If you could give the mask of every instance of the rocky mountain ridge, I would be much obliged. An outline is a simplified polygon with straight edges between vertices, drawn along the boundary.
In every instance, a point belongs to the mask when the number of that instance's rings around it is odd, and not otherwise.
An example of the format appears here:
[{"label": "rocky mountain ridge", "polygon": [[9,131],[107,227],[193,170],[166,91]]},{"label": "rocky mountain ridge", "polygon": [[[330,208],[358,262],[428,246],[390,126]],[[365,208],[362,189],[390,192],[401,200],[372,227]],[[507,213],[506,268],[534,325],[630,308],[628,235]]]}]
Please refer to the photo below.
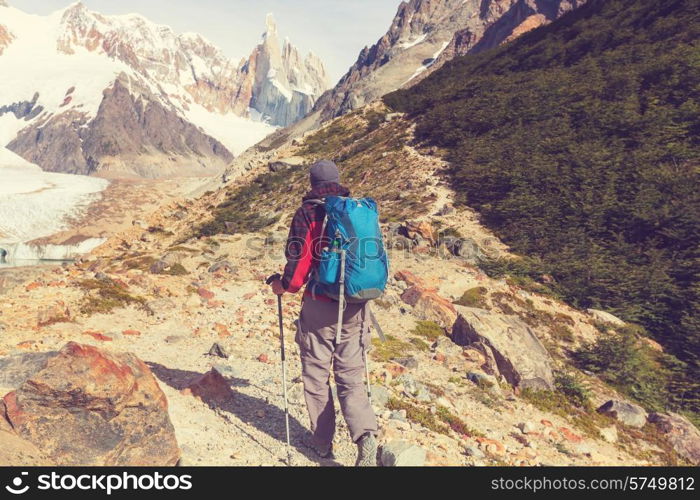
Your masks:
[{"label": "rocky mountain ridge", "polygon": [[402,2],[388,32],[372,46],[363,49],[355,63],[334,88],[323,95],[314,108],[322,121],[349,112],[401,87],[413,85],[454,57],[491,48],[544,24],[583,4],[584,0],[411,0]]},{"label": "rocky mountain ridge", "polygon": [[[12,150],[47,170],[66,172],[124,176],[212,175],[221,169],[230,159],[280,126],[286,126],[305,115],[328,85],[325,69],[319,58],[311,53],[304,58],[287,39],[281,45],[273,17],[268,15],[266,33],[248,57],[237,61],[231,60],[218,48],[196,33],[177,34],[166,26],[156,25],[138,14],[107,16],[89,10],[79,2],[48,16],[31,16],[9,6],[0,6],[0,69],[9,76],[0,85],[0,117],[5,125],[0,138]],[[137,120],[137,126],[124,127],[115,122],[113,130],[105,130],[106,116],[112,108],[109,100],[126,89],[131,96],[123,115],[124,121]],[[118,137],[118,148],[114,148],[110,136]]]}]

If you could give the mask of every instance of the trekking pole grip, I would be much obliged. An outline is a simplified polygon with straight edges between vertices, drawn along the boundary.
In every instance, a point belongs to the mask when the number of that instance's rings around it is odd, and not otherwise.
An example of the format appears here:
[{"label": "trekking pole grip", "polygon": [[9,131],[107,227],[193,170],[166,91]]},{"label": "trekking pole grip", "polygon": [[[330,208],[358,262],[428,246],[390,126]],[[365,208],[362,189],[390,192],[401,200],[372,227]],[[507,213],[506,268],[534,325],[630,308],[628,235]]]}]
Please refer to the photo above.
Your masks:
[{"label": "trekking pole grip", "polygon": [[274,281],[280,279],[282,277],[280,273],[275,273],[267,278],[266,280],[266,284],[269,285]]}]

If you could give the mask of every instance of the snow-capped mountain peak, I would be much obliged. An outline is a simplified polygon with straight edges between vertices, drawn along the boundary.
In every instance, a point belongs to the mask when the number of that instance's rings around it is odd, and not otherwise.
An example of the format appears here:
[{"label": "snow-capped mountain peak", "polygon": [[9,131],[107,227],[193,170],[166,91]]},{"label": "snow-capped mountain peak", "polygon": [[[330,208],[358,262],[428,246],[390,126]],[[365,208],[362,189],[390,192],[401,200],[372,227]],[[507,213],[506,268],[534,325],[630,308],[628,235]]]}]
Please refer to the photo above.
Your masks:
[{"label": "snow-capped mountain peak", "polygon": [[[27,159],[47,169],[85,173],[104,170],[100,158],[117,156],[122,163],[124,155],[142,156],[175,153],[198,158],[214,156],[217,163],[229,160],[230,152],[236,154],[273,131],[275,126],[285,126],[303,117],[329,85],[321,60],[310,54],[304,59],[290,42],[280,43],[274,16],[267,15],[265,35],[246,60],[232,60],[206,38],[196,33],[177,34],[170,27],[154,23],[139,14],[105,15],[92,11],[79,1],[47,16],[29,15],[0,1],[0,74],[0,146],[7,146]],[[99,124],[104,135],[121,136],[108,127],[101,115],[130,107],[143,123],[125,130],[121,142],[112,146],[113,139],[87,139]],[[156,107],[162,120],[170,124],[167,132],[152,130],[154,123],[145,119]],[[41,140],[52,142],[38,144],[36,132],[41,127]],[[108,99],[121,99],[129,102],[109,103]],[[54,135],[45,133],[56,128]]]}]

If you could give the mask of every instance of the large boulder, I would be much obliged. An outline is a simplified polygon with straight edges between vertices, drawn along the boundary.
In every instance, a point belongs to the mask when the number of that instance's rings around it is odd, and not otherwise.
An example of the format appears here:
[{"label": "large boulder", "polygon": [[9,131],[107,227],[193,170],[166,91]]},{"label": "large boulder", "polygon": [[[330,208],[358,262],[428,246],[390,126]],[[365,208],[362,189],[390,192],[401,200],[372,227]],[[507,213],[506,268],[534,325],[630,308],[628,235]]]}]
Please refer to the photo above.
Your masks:
[{"label": "large boulder", "polygon": [[552,371],[552,360],[545,348],[527,324],[515,317],[491,312],[480,309],[456,306],[458,316],[452,328],[452,340],[459,345],[466,346],[473,344],[483,345],[493,354],[498,372],[493,375],[502,375],[513,387],[521,389],[529,388],[547,390],[554,390],[554,379]]},{"label": "large boulder", "polygon": [[616,400],[609,400],[596,410],[600,413],[607,415],[630,427],[641,428],[647,423],[647,414],[645,410],[639,406],[627,402]]},{"label": "large boulder", "polygon": [[682,416],[674,413],[665,414],[659,413],[653,413],[649,415],[649,421],[656,424],[661,433],[663,433],[676,452],[694,465],[700,465],[700,432],[689,420]]},{"label": "large boulder", "polygon": [[448,300],[442,297],[433,289],[426,288],[416,285],[408,288],[402,293],[401,298],[407,304],[413,306],[415,314],[420,318],[424,320],[433,321],[445,328],[449,328],[454,322],[457,316],[457,313],[453,304]]},{"label": "large boulder", "polygon": [[167,409],[167,400],[148,367],[133,354],[107,352],[94,347],[71,342],[46,361],[45,366],[29,377],[15,390],[4,395],[5,417],[17,435],[40,449],[50,461],[58,465],[75,466],[173,466],[179,460],[180,453]]}]

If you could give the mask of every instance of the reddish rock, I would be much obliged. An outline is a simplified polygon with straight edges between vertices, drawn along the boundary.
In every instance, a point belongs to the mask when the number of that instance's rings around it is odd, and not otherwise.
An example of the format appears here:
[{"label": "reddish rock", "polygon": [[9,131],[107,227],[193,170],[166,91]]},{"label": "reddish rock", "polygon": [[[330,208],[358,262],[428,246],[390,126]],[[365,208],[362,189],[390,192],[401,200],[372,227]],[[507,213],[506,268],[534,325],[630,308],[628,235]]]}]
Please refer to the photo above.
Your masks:
[{"label": "reddish rock", "polygon": [[391,375],[395,377],[406,372],[406,368],[403,366],[397,363],[389,362],[391,363],[385,363],[384,367]]},{"label": "reddish rock", "polygon": [[553,427],[553,423],[551,421],[544,419],[542,419],[541,422],[542,425],[549,427]]},{"label": "reddish rock", "polygon": [[394,277],[397,281],[401,281],[405,282],[408,286],[416,286],[425,287],[425,283],[423,279],[420,278],[413,273],[407,270],[401,270],[395,273]]},{"label": "reddish rock", "polygon": [[215,323],[214,328],[219,337],[223,338],[232,336],[227,326],[220,323]]},{"label": "reddish rock", "polygon": [[277,300],[276,299],[268,298],[269,299],[265,299],[265,304],[269,306],[272,306],[276,304],[277,302]]},{"label": "reddish rock", "polygon": [[123,335],[128,336],[140,336],[141,334],[141,332],[137,330],[134,330],[130,329],[128,330],[124,330],[122,333]]},{"label": "reddish rock", "polygon": [[257,359],[260,362],[265,363],[269,363],[269,359],[268,355],[263,353],[264,354],[260,354]]},{"label": "reddish rock", "polygon": [[31,282],[33,283],[29,283],[25,288],[26,291],[28,292],[41,287],[42,285],[41,283],[37,282]]},{"label": "reddish rock", "polygon": [[410,221],[406,223],[405,229],[408,237],[414,239],[417,235],[427,240],[433,245],[436,241],[435,232],[433,228],[429,222],[425,221],[419,222],[414,222]]},{"label": "reddish rock", "polygon": [[445,362],[447,358],[443,353],[436,353],[434,357],[434,361],[435,360],[442,363],[443,362]]},{"label": "reddish rock", "polygon": [[251,292],[244,295],[243,294],[243,299],[245,300],[249,300],[253,298],[253,297],[257,295],[257,292]]},{"label": "reddish rock", "polygon": [[180,454],[167,410],[167,401],[148,367],[133,354],[107,352],[94,347],[71,342],[48,360],[46,366],[26,380],[18,389],[7,394],[3,399],[6,406],[6,418],[20,437],[34,444],[55,464],[68,466],[172,466],[178,461]]},{"label": "reddish rock", "polygon": [[224,302],[219,300],[208,300],[207,303],[207,308],[212,309],[214,309],[219,308],[224,306]]},{"label": "reddish rock", "polygon": [[559,430],[564,438],[568,441],[572,442],[573,443],[579,443],[584,440],[583,439],[581,435],[576,434],[569,429],[565,427],[560,427]]},{"label": "reddish rock", "polygon": [[503,444],[499,442],[492,439],[481,437],[477,437],[476,440],[480,445],[481,449],[493,455],[501,455],[505,454],[505,448]]},{"label": "reddish rock", "polygon": [[204,288],[199,288],[198,291],[199,296],[207,300],[213,299],[215,297],[215,293],[208,290]]},{"label": "reddish rock", "polygon": [[229,382],[216,370],[213,367],[209,372],[196,378],[182,393],[194,396],[211,405],[217,405],[228,402],[234,397],[234,393]]},{"label": "reddish rock", "polygon": [[100,332],[92,331],[85,331],[84,334],[92,337],[97,340],[102,341],[113,341],[113,338],[107,336]]},{"label": "reddish rock", "polygon": [[452,326],[457,318],[457,312],[453,304],[446,299],[438,295],[435,291],[417,286],[412,286],[404,291],[401,297],[404,302],[412,306],[416,314],[422,319],[437,322],[441,327],[448,328]]}]

